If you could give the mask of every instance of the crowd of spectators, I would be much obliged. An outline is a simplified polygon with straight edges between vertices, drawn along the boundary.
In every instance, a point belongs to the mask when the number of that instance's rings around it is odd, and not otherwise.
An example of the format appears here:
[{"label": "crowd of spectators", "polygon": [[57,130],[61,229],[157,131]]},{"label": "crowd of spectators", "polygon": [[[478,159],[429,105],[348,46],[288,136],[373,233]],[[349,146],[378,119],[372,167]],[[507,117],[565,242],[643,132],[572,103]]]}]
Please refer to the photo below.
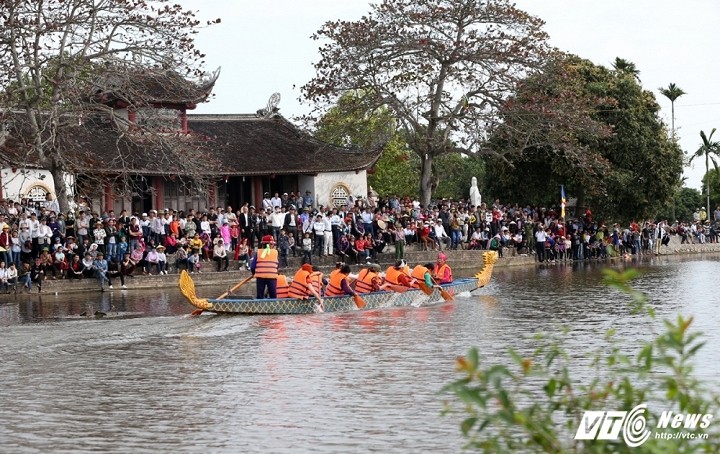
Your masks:
[{"label": "crowd of spectators", "polygon": [[417,200],[392,196],[350,197],[342,207],[318,206],[309,190],[303,195],[265,193],[260,208],[246,203],[236,210],[231,207],[215,207],[202,212],[166,209],[135,213],[93,210],[82,197],[73,211],[60,213],[56,201],[0,201],[0,287],[6,290],[19,283],[29,289],[33,281],[40,287],[45,279],[68,279],[99,278],[102,282],[119,277],[124,288],[125,278],[137,274],[164,274],[182,269],[200,273],[200,262],[216,262],[218,271],[229,270],[230,258],[247,269],[252,252],[262,236],[269,234],[275,238],[282,267],[287,267],[289,256],[302,257],[303,263],[312,263],[313,257],[332,256],[348,264],[371,263],[392,248],[395,259],[403,259],[406,248],[425,250],[463,249],[494,250],[500,254],[535,255],[538,261],[583,260],[618,255],[639,255],[657,252],[669,235],[677,234],[684,243],[718,242],[720,207],[709,218],[702,208],[697,210],[692,221],[670,223],[660,220],[633,221],[627,225],[607,224],[595,219],[590,209],[561,221],[558,209],[501,204],[499,200],[473,207],[467,200],[439,200],[424,208]]}]

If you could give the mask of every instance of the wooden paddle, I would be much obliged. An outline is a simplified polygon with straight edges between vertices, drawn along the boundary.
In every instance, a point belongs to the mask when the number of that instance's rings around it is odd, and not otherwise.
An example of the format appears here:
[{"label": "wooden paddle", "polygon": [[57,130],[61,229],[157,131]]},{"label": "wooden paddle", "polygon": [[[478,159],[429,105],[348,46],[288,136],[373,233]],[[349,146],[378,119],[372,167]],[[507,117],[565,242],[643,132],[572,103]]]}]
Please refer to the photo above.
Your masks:
[{"label": "wooden paddle", "polygon": [[427,295],[432,295],[433,291],[433,289],[432,288],[427,286],[424,282],[420,281],[418,281],[417,284],[421,290],[422,291]]},{"label": "wooden paddle", "polygon": [[454,300],[454,296],[442,288],[440,286],[439,290],[441,295],[445,301],[450,301]]},{"label": "wooden paddle", "polygon": [[453,295],[448,292],[441,287],[439,285],[437,281],[433,278],[433,282],[437,285],[439,290],[442,297],[445,301],[450,301],[454,300],[454,299]]},{"label": "wooden paddle", "polygon": [[353,297],[355,304],[358,308],[358,309],[362,309],[366,307],[366,303],[362,297],[358,294],[356,293]]},{"label": "wooden paddle", "polygon": [[[418,282],[418,284],[421,290],[427,295],[431,295],[433,292],[433,288],[429,287],[423,282]],[[445,301],[450,301],[454,300],[454,297],[448,292],[440,287],[438,287],[439,290],[441,295]]]},{"label": "wooden paddle", "polygon": [[410,288],[408,287],[403,285],[393,284],[387,282],[382,285],[381,286],[382,289],[385,289],[389,291],[393,291],[399,293],[404,293]]},{"label": "wooden paddle", "polygon": [[217,298],[218,299],[222,299],[224,298],[244,285],[252,279],[255,276],[251,275],[236,285],[227,292],[226,292]]}]

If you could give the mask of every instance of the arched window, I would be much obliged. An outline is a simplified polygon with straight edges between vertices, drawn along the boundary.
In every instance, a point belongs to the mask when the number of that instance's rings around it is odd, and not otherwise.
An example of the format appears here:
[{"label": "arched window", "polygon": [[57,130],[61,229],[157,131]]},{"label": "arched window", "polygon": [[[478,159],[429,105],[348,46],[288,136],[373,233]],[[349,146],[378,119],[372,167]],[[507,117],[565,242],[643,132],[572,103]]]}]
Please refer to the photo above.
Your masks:
[{"label": "arched window", "polygon": [[27,193],[25,197],[33,201],[45,201],[48,191],[46,187],[39,185],[35,185],[30,188]]},{"label": "arched window", "polygon": [[335,185],[331,192],[330,198],[332,203],[335,207],[339,208],[347,204],[348,196],[350,195],[350,191],[348,187],[344,184],[340,183],[340,184]]}]

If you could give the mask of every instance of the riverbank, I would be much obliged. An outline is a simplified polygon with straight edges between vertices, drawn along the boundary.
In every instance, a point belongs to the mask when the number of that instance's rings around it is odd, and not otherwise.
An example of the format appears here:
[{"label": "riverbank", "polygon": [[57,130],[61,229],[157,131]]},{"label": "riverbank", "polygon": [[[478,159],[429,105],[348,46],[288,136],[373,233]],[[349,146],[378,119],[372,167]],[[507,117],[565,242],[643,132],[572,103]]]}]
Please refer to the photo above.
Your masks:
[{"label": "riverbank", "polygon": [[[222,293],[229,287],[249,276],[249,271],[240,270],[237,262],[230,262],[230,272],[217,272],[215,262],[203,262],[200,273],[192,274],[197,287],[215,287],[218,293]],[[137,274],[126,279],[127,291],[177,287],[178,274],[172,266],[170,274],[161,276]],[[75,281],[47,279],[43,284],[42,293],[51,294],[62,294],[80,292],[99,292],[97,279],[86,279]],[[482,269],[482,251],[454,250],[446,251],[448,261],[457,275],[461,272],[471,273]],[[708,244],[681,244],[678,237],[672,236],[669,244],[661,248],[660,255],[715,253],[720,251],[720,243]],[[495,268],[522,266],[538,266],[535,256],[524,256],[514,255],[510,250],[505,249],[504,256],[496,262]],[[437,251],[418,251],[414,247],[406,248],[405,259],[411,264],[434,262],[437,257]],[[335,267],[336,257],[313,257],[313,264],[318,266],[323,273],[328,273]],[[383,269],[395,262],[393,247],[389,246],[386,252],[378,255],[378,263]],[[289,257],[289,267],[280,271],[291,277],[301,264],[301,257]],[[121,287],[119,279],[113,279],[114,291],[120,291]],[[358,271],[363,266],[352,266],[353,271]],[[246,286],[245,294],[250,294],[250,286]],[[168,263],[174,266],[174,259],[169,258]],[[38,293],[36,286],[31,292]],[[8,296],[0,295],[0,300]],[[214,293],[208,290],[202,293]]]}]

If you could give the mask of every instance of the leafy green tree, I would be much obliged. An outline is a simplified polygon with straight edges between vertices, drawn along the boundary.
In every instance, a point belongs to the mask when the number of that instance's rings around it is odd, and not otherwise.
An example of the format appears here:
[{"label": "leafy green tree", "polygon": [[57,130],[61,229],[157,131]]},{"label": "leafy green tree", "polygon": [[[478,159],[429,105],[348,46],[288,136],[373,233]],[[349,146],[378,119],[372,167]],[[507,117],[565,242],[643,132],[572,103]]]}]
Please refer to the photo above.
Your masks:
[{"label": "leafy green tree", "polygon": [[[522,153],[488,161],[487,173],[494,178],[488,179],[487,189],[492,196],[511,202],[558,205],[559,201],[558,188],[564,184],[569,197],[578,197],[578,207],[590,206],[599,215],[623,219],[652,216],[670,201],[675,191],[675,183],[682,171],[683,153],[675,142],[668,138],[658,114],[660,108],[651,92],[643,90],[632,70],[612,71],[572,55],[560,55],[548,63],[543,74],[530,76],[500,113],[506,121],[503,128],[496,130],[491,140],[498,151],[525,143]],[[567,108],[547,111],[538,108],[538,100],[546,100],[545,106],[565,102],[576,106],[577,122],[566,121],[572,117],[561,117],[556,112],[567,112]],[[514,132],[523,117],[539,124],[534,141],[527,142],[524,134]]]},{"label": "leafy green tree", "polygon": [[640,81],[639,76],[640,72],[634,63],[620,57],[616,57],[616,58],[612,64],[613,67],[617,72],[629,75],[636,79],[638,82]]},{"label": "leafy green tree", "polygon": [[323,42],[320,48],[320,61],[315,64],[316,76],[302,88],[304,97],[322,112],[345,92],[360,90],[364,101],[372,108],[386,106],[397,119],[397,128],[405,131],[405,141],[420,160],[420,201],[427,206],[439,182],[433,163],[442,154],[483,152],[487,132],[496,120],[495,114],[517,82],[543,62],[547,53],[546,36],[541,20],[518,9],[508,0],[387,0],[373,5],[369,14],[355,21],[338,20],[325,23],[312,37]]},{"label": "leafy green tree", "polygon": [[383,153],[368,175],[368,184],[381,195],[416,196],[419,180],[417,169],[419,161],[407,146],[401,131],[396,130],[395,120],[388,109],[382,106],[376,108],[366,104],[360,91],[346,93],[338,99],[337,104],[326,111],[317,123],[315,136],[319,139],[342,147],[370,149],[382,147]]},{"label": "leafy green tree", "polygon": [[368,177],[368,184],[379,194],[385,196],[396,195],[401,197],[408,196],[414,198],[418,197],[419,175],[417,171],[419,164],[419,157],[406,147],[405,143],[399,140],[393,140],[386,145],[382,155],[372,170]]},{"label": "leafy green tree", "polygon": [[436,171],[442,177],[435,193],[436,199],[447,198],[451,198],[455,200],[464,199],[468,200],[472,177],[477,177],[479,183],[485,180],[485,166],[484,161],[481,156],[474,155],[448,154],[440,157],[435,161]]},{"label": "leafy green tree", "polygon": [[[688,222],[693,220],[693,214],[696,209],[702,205],[702,196],[699,190],[692,188],[683,187],[678,192],[678,194],[675,199],[675,209],[676,215],[674,220],[684,221]],[[662,218],[673,219],[669,216],[662,216]]]},{"label": "leafy green tree", "polygon": [[702,140],[702,144],[695,153],[691,156],[689,161],[690,163],[695,159],[704,157],[705,161],[706,173],[702,183],[705,183],[705,193],[707,201],[706,208],[709,215],[711,213],[710,206],[711,208],[710,202],[711,188],[710,184],[711,180],[708,175],[710,170],[709,166],[711,161],[716,171],[717,171],[718,167],[717,159],[720,158],[720,142],[711,140],[717,128],[713,128],[709,136],[706,136],[705,131],[700,131],[700,135]]},{"label": "leafy green tree", "polygon": [[[717,188],[720,188],[720,169],[710,169],[703,177],[701,181],[704,187],[705,186]],[[718,206],[720,206],[720,190],[711,193],[710,202],[710,208],[713,209]],[[708,212],[708,218],[712,219],[712,212]],[[700,204],[695,205],[700,207]]]},{"label": "leafy green tree", "polygon": [[674,104],[677,99],[682,95],[687,94],[683,90],[674,83],[670,83],[667,88],[661,87],[659,89],[660,93],[671,101],[671,132],[673,140],[676,140],[675,119],[674,108]]}]

